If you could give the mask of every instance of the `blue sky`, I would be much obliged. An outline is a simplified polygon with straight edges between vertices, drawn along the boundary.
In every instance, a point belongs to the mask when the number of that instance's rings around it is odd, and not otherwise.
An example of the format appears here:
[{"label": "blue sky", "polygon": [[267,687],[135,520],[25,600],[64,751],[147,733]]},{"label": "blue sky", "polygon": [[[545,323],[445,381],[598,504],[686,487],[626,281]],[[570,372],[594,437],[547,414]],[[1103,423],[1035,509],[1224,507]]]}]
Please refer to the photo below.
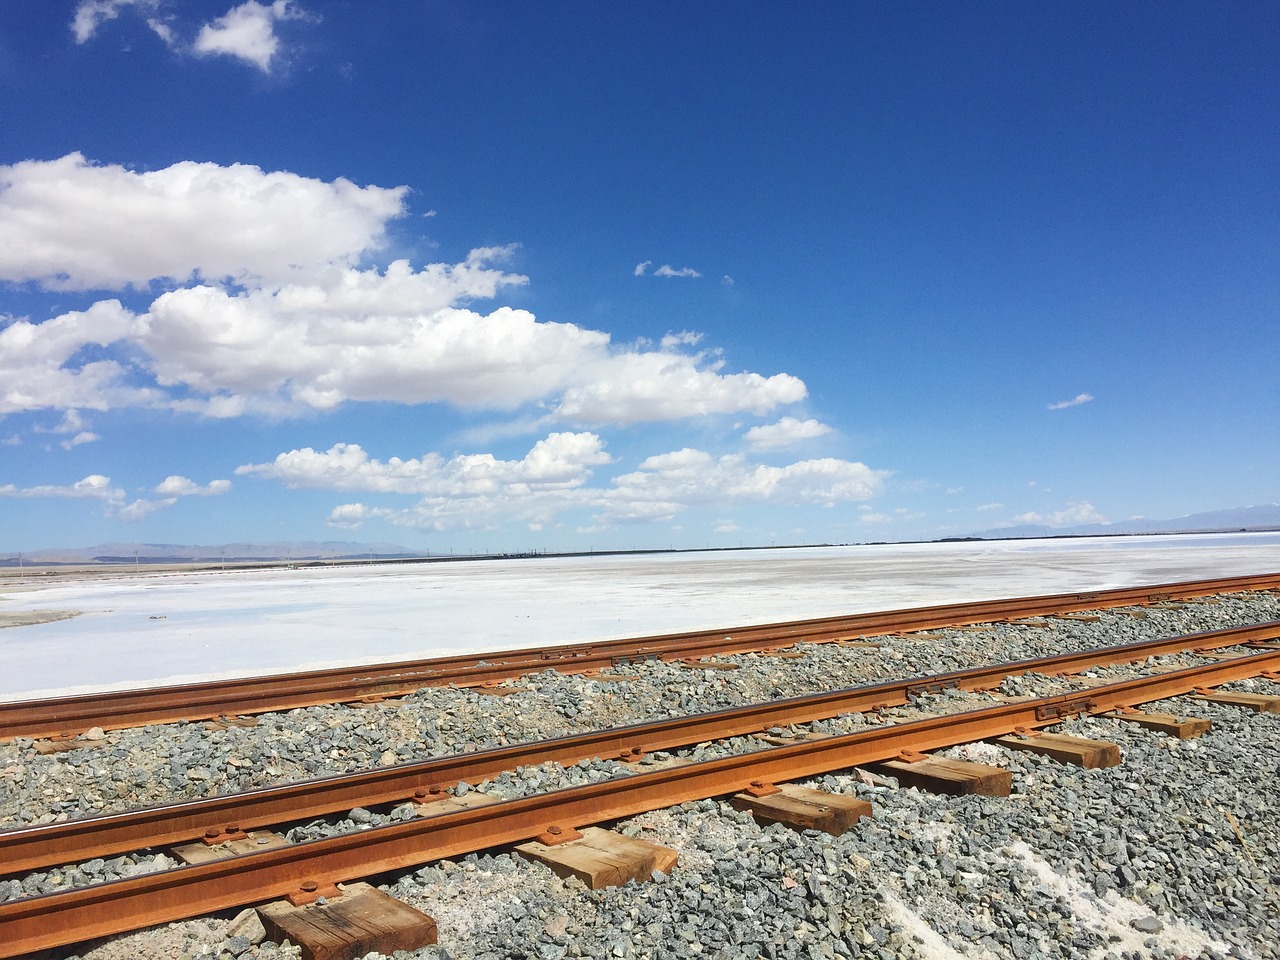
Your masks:
[{"label": "blue sky", "polygon": [[95,0],[33,3],[0,4],[0,551],[124,541],[193,543],[353,538],[448,551],[660,547],[934,538],[1013,524],[1156,518],[1280,500],[1280,195],[1280,7],[1265,3],[657,4]]}]

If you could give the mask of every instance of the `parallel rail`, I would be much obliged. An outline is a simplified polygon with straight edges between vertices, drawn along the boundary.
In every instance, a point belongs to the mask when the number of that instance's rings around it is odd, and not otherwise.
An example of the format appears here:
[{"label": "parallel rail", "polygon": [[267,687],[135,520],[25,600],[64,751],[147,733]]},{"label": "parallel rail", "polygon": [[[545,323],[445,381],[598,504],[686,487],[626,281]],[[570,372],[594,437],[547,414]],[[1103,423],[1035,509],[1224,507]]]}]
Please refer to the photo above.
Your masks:
[{"label": "parallel rail", "polygon": [[976,690],[994,687],[1007,677],[1032,672],[1046,674],[1067,673],[1191,650],[1208,650],[1280,638],[1280,620],[1258,625],[1165,638],[899,680],[463,754],[210,798],[163,805],[60,823],[0,832],[0,876],[197,839],[208,830],[235,826],[248,829],[321,816],[355,807],[406,801],[462,781],[474,783],[523,766],[551,762],[567,765],[592,757],[628,757],[789,725],[904,704],[918,694],[947,689]]},{"label": "parallel rail", "polygon": [[1243,591],[1280,589],[1280,573],[946,605],[543,648],[527,648],[477,655],[437,658],[303,672],[282,676],[256,677],[66,697],[0,703],[0,741],[21,737],[71,736],[95,727],[113,729],[222,716],[244,715],[367,698],[403,695],[428,686],[479,686],[549,668],[578,673],[645,659],[672,660],[758,651],[799,642],[830,642],[842,639],[1122,606]]},{"label": "parallel rail", "polygon": [[1051,725],[1066,715],[1104,713],[1280,669],[1280,650],[1112,684],[1089,690],[904,723],[612,780],[256,853],[232,859],[0,904],[0,959],[280,897],[299,891],[304,881],[340,882],[534,838],[551,826],[576,826],[609,821],[684,802],[736,792],[756,782],[783,782],[892,758],[905,749],[924,751]]}]

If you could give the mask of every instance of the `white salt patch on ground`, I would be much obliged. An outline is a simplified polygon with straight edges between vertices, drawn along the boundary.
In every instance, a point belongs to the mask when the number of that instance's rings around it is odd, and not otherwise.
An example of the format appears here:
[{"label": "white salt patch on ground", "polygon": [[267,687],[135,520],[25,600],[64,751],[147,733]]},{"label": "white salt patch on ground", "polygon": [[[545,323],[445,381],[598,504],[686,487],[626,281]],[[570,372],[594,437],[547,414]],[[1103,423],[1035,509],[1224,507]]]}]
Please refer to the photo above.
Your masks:
[{"label": "white salt patch on ground", "polygon": [[894,895],[882,889],[881,894],[887,917],[900,926],[907,938],[917,940],[916,950],[929,960],[992,960],[998,956],[985,948],[966,954],[955,949],[922,918]]},{"label": "white salt patch on ground", "polygon": [[1037,854],[1024,841],[1017,841],[1008,848],[1056,897],[1060,897],[1069,905],[1078,921],[1099,934],[1120,939],[1094,951],[1091,957],[1101,957],[1108,952],[1147,955],[1146,940],[1155,939],[1158,950],[1173,948],[1181,955],[1200,955],[1206,948],[1223,954],[1229,951],[1230,945],[1207,936],[1203,931],[1166,914],[1158,916],[1165,928],[1159,933],[1144,933],[1130,927],[1131,920],[1155,915],[1149,908],[1109,891],[1104,901],[1099,899],[1090,888],[1074,877],[1058,875],[1051,865]]},{"label": "white salt patch on ground", "polygon": [[11,575],[0,581],[0,602],[6,610],[81,609],[77,619],[0,629],[0,699],[16,699],[332,666],[494,651],[1023,595],[1027,596],[1194,579],[1280,571],[1280,535],[1237,535],[893,545],[650,555],[575,557],[357,567],[182,573],[32,585]]}]

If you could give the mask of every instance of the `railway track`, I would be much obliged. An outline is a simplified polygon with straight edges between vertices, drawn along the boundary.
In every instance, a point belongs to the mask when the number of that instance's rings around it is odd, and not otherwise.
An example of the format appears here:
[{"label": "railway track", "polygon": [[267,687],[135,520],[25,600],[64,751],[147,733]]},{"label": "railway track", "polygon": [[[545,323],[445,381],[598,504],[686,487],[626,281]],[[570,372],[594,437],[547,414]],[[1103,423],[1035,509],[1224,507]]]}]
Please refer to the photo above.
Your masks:
[{"label": "railway track", "polygon": [[662,751],[789,725],[902,705],[920,694],[951,689],[971,691],[993,688],[1007,677],[1029,673],[1067,674],[1192,650],[1214,650],[1280,638],[1279,622],[1179,636],[892,681],[702,714],[591,732],[586,734],[373,769],[357,774],[302,781],[284,786],[0,833],[0,874],[9,874],[210,836],[229,835],[237,831],[310,818],[357,807],[425,798],[460,781],[477,782],[519,767],[551,762],[568,765],[590,757],[638,758],[647,752]]},{"label": "railway track", "polygon": [[[904,751],[924,751],[1052,725],[1069,716],[1101,714],[1280,670],[1280,651],[1267,651],[1059,695],[872,728],[866,731],[672,768],[372,829],[197,866],[0,904],[0,958],[296,893],[303,882],[339,882],[536,837],[552,826],[575,827],[741,790],[753,784],[781,782],[895,757]],[[0,834],[5,866],[65,863],[66,853],[157,845],[197,836],[213,821],[225,828],[228,814],[244,825],[260,817],[263,823],[295,818],[299,807],[288,808],[290,790],[299,804],[310,791],[331,792],[321,803],[338,810],[356,798],[365,803],[403,799],[462,778],[477,779],[513,763],[567,762],[589,751],[634,754],[638,748],[656,749],[907,701],[913,694],[947,688],[978,689],[1020,672],[1068,672],[1186,650],[1218,650],[1231,645],[1269,640],[1280,634],[1278,623],[1086,651],[890,683],[547,742],[519,748],[394,767],[376,787],[358,778],[335,778],[273,790]]]},{"label": "railway track", "polygon": [[246,715],[332,703],[403,695],[430,686],[483,686],[549,668],[568,673],[581,673],[647,659],[678,660],[774,649],[800,642],[818,643],[912,631],[1193,598],[1223,593],[1280,589],[1279,573],[1026,598],[1014,598],[599,642],[303,672],[285,676],[257,677],[77,696],[0,703],[0,742],[20,737],[70,737],[95,727],[107,730],[160,723]]}]

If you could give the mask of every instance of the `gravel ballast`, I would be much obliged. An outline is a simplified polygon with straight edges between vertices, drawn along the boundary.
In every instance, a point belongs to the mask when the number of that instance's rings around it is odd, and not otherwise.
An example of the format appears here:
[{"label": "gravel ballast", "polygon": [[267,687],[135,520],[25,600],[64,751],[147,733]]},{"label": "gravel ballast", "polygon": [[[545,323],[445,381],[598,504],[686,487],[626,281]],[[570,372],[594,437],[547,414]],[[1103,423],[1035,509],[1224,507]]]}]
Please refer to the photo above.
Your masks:
[{"label": "gravel ballast", "polygon": [[[503,851],[432,864],[387,880],[384,889],[437,918],[442,946],[417,952],[419,957],[1044,957],[1280,957],[1280,768],[1280,717],[1184,699],[1149,707],[1210,718],[1214,728],[1200,740],[1178,741],[1108,718],[1064,723],[1062,732],[1118,743],[1126,759],[1115,769],[1087,771],[977,743],[947,753],[1008,767],[1015,777],[1013,798],[945,798],[898,787],[892,780],[849,773],[818,778],[809,785],[869,799],[876,813],[842,838],[759,825],[719,800],[699,801],[625,820],[617,829],[679,850],[680,864],[652,882],[594,892]],[[880,639],[880,649],[801,644],[805,658],[730,657],[737,670],[697,669],[650,661],[616,670],[632,680],[542,673],[511,684],[519,691],[503,698],[453,689],[426,689],[395,705],[321,707],[263,716],[256,726],[209,730],[197,722],[106,733],[101,746],[42,756],[26,741],[0,745],[0,828],[52,821],[588,730],[919,674],[1280,619],[1280,596],[1250,594],[1146,612],[1103,611],[1097,624],[1055,619],[1042,629],[1017,624]],[[95,960],[119,957],[290,957],[297,948],[266,944],[247,916],[231,914],[113,939],[82,954]],[[0,900],[166,868],[174,863],[162,850],[0,881]],[[471,787],[503,797],[592,782],[627,772],[621,762],[593,760],[570,767],[523,768]],[[854,715],[777,733],[846,732],[863,725],[982,705],[959,694],[942,693],[882,717]],[[403,806],[354,811],[289,828],[293,841],[367,828],[414,815]],[[1031,675],[1007,680],[998,694],[1043,696],[1069,688],[1067,679]],[[693,760],[768,746],[756,738],[738,738],[685,752]],[[1258,679],[1230,686],[1280,695],[1280,685]],[[1132,667],[1090,671],[1098,683],[1132,675]],[[1196,657],[1158,658],[1161,666],[1190,665]]]}]

